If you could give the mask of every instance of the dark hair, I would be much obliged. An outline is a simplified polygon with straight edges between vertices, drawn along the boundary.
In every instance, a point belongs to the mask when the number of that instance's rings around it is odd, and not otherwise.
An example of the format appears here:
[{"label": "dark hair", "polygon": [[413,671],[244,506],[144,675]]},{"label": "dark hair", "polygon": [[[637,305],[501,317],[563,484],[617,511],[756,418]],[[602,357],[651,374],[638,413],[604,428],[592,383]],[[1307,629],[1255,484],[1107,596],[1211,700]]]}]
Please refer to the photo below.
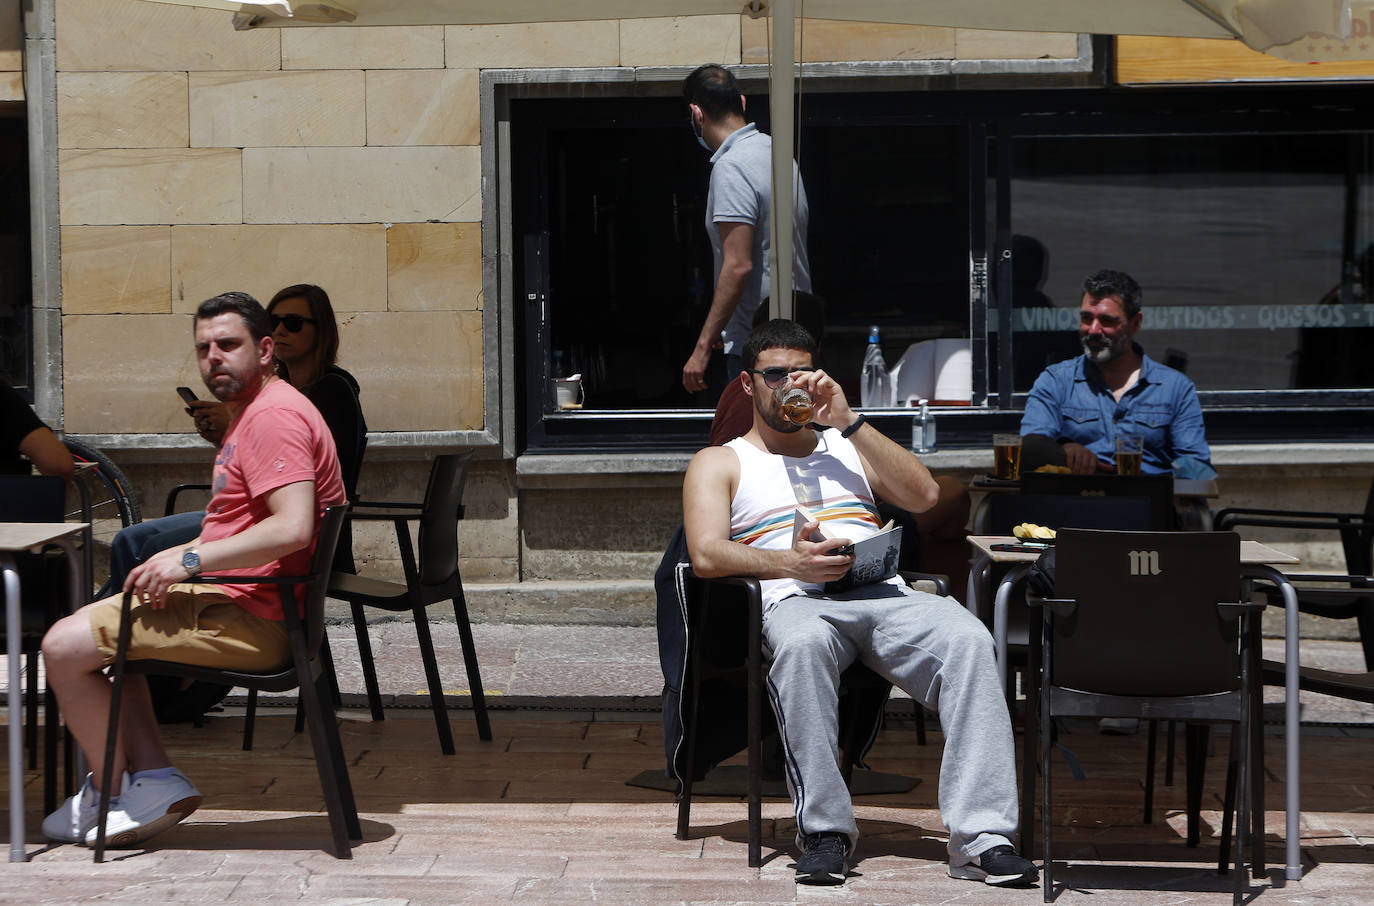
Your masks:
[{"label": "dark hair", "polygon": [[273,296],[267,307],[269,314],[277,304],[287,299],[302,298],[307,302],[311,318],[315,321],[316,341],[312,356],[315,361],[316,380],[323,375],[325,370],[336,363],[340,339],[335,316],[329,297],[323,288],[310,284],[297,284],[282,289]]},{"label": "dark hair", "polygon": [[686,102],[698,105],[707,116],[713,119],[719,119],[729,114],[744,116],[744,108],[741,98],[742,92],[734,74],[718,64],[706,64],[699,67],[684,79],[682,90]]},{"label": "dark hair", "polygon": [[773,319],[753,329],[746,339],[743,347],[742,360],[744,369],[753,370],[759,353],[772,348],[782,348],[803,351],[814,357],[817,350],[817,344],[811,333],[794,321],[783,319]]},{"label": "dark hair", "polygon": [[207,299],[199,305],[195,315],[195,321],[208,320],[227,313],[234,313],[240,316],[255,342],[271,334],[271,325],[267,312],[253,296],[245,292],[231,291]]},{"label": "dark hair", "polygon": [[1123,272],[1106,269],[1102,269],[1088,276],[1085,280],[1083,286],[1085,292],[1095,300],[1111,296],[1118,296],[1128,319],[1140,312],[1143,293],[1138,283],[1131,277]]}]

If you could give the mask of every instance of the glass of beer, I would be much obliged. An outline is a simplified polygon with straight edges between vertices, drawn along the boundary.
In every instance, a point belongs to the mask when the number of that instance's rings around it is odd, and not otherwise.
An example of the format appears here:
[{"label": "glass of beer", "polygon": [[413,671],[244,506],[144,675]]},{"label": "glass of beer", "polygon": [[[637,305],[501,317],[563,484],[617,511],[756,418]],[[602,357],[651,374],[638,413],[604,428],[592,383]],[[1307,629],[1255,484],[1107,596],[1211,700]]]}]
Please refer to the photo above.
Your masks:
[{"label": "glass of beer", "polygon": [[793,386],[789,383],[782,386],[775,393],[779,407],[785,419],[796,425],[804,425],[811,421],[813,412],[813,401],[808,392],[799,387]]},{"label": "glass of beer", "polygon": [[1007,479],[1014,480],[1019,478],[1021,455],[1021,436],[1016,434],[994,434],[993,439],[994,465],[994,476],[999,479]]},{"label": "glass of beer", "polygon": [[1117,475],[1140,475],[1142,460],[1144,436],[1139,434],[1123,434],[1116,437],[1116,457]]}]

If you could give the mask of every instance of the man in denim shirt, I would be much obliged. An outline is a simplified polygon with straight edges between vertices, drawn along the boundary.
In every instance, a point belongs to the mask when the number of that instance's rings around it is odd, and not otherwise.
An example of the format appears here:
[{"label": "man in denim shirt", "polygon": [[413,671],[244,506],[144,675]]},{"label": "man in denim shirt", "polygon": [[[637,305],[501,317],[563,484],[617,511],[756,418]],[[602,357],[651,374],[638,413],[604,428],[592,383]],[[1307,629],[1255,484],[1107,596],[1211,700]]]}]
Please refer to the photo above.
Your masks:
[{"label": "man in denim shirt", "polygon": [[1084,355],[1048,367],[1037,379],[1029,395],[1021,425],[1023,440],[1023,469],[1033,469],[1046,462],[1068,466],[1076,474],[1114,471],[1116,437],[1121,434],[1144,435],[1143,473],[1174,472],[1174,462],[1183,457],[1192,478],[1212,473],[1200,405],[1194,384],[1180,372],[1150,359],[1132,339],[1142,324],[1140,286],[1122,271],[1101,270],[1086,278],[1080,309],[1079,333]]}]

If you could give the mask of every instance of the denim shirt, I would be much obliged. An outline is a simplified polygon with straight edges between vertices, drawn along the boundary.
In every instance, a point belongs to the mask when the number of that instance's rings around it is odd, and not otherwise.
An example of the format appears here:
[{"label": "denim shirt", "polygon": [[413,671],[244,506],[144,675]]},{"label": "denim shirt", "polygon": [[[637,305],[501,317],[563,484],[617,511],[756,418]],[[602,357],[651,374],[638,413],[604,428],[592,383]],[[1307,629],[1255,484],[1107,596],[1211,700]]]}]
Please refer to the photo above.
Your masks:
[{"label": "denim shirt", "polygon": [[1103,463],[1114,464],[1116,436],[1137,433],[1144,436],[1143,473],[1169,473],[1174,459],[1188,455],[1210,465],[1210,451],[1206,442],[1202,414],[1194,383],[1180,372],[1148,358],[1137,344],[1132,344],[1142,358],[1139,380],[1117,402],[1095,366],[1081,356],[1048,367],[1037,379],[1029,395],[1021,424],[1021,435],[1037,434],[1050,437],[1061,443],[1075,442],[1091,450]]}]

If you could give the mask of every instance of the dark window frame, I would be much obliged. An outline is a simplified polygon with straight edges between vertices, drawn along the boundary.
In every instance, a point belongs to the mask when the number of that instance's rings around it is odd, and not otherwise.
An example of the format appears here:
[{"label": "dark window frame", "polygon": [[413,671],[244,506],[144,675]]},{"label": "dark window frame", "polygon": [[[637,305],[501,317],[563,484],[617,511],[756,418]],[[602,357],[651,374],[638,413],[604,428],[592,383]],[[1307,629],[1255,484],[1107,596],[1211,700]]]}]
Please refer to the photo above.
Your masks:
[{"label": "dark window frame", "polygon": [[[872,93],[863,109],[826,103],[824,91],[802,105],[802,127],[889,122],[965,125],[969,139],[969,249],[972,268],[969,327],[974,346],[975,408],[940,410],[942,446],[982,445],[991,432],[1016,428],[1026,394],[1001,390],[990,395],[987,326],[999,318],[1010,325],[1010,300],[999,298],[988,284],[1009,236],[997,172],[997,143],[1044,136],[1187,135],[1266,133],[1352,133],[1369,131],[1354,128],[1374,89],[1363,85],[1292,84],[1283,85],[1126,89],[1113,87],[984,91],[978,90]],[[516,366],[517,447],[545,452],[606,449],[685,450],[704,444],[711,414],[709,410],[610,410],[564,413],[547,411],[548,345],[539,324],[532,330],[529,311],[550,301],[516,234],[516,303],[527,315],[516,319],[520,348]],[[1364,438],[1374,407],[1374,387],[1355,390],[1204,391],[1200,394],[1212,442],[1335,441]],[[512,108],[514,171],[533,166],[518,105]],[[872,418],[888,435],[904,443],[911,416],[891,411]],[[522,205],[539,204],[538,198],[515,191],[516,218]]]}]

